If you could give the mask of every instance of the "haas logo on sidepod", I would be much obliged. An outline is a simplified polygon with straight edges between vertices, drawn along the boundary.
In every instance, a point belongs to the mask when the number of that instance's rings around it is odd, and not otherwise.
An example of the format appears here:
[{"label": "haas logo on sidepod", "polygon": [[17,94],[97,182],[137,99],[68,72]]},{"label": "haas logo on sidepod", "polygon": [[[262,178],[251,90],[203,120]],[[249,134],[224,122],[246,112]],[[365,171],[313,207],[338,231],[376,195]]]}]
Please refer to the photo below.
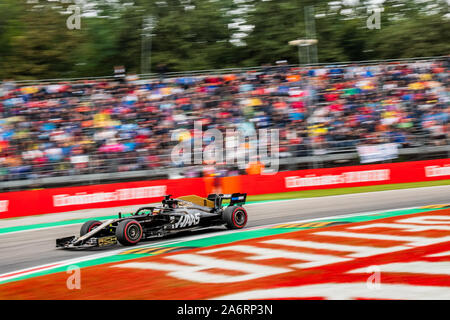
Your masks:
[{"label": "haas logo on sidepod", "polygon": [[174,228],[181,228],[195,225],[199,224],[200,220],[200,213],[195,213],[197,214],[187,214],[179,217],[181,218],[174,224]]}]

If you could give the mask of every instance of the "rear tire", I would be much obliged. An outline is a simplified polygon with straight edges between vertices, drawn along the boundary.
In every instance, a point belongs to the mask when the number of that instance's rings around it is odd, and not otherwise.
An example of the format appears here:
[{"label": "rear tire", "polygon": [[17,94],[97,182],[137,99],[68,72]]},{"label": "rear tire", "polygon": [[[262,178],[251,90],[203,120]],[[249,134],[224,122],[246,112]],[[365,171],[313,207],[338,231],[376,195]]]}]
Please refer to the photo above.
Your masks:
[{"label": "rear tire", "polygon": [[126,219],[128,220],[121,221],[118,225],[115,232],[117,239],[119,243],[125,246],[129,246],[137,244],[141,240],[143,233],[142,227],[136,220],[130,219]]},{"label": "rear tire", "polygon": [[80,230],[80,236],[83,236],[102,224],[100,221],[95,220],[91,220],[86,222],[82,225],[82,226]]},{"label": "rear tire", "polygon": [[226,208],[225,209],[223,213],[223,219],[226,223],[226,227],[229,229],[242,229],[247,223],[248,218],[246,210],[242,207],[238,206],[230,206]]}]

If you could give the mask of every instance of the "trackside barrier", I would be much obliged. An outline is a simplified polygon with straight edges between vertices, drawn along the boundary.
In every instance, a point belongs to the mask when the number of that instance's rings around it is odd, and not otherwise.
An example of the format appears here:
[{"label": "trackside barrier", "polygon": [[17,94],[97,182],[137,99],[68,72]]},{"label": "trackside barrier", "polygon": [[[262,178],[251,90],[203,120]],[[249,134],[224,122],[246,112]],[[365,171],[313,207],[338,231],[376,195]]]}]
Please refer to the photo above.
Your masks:
[{"label": "trackside barrier", "polygon": [[241,176],[241,187],[248,190],[248,194],[262,194],[306,190],[340,188],[377,185],[450,179],[450,159],[440,159],[438,160],[394,163],[330,168],[280,172],[273,176],[268,175],[246,176]]},{"label": "trackside barrier", "polygon": [[250,175],[220,178],[192,178],[173,180],[144,181],[73,187],[34,190],[3,193],[0,194],[0,219],[6,218],[72,211],[77,210],[146,204],[162,200],[164,195],[171,194],[176,197],[191,194],[202,196],[215,192],[229,193],[236,192],[245,192],[251,195],[307,190],[365,186],[450,179],[450,158],[445,159],[398,163],[355,166],[308,170],[288,171],[282,172],[272,175]]}]

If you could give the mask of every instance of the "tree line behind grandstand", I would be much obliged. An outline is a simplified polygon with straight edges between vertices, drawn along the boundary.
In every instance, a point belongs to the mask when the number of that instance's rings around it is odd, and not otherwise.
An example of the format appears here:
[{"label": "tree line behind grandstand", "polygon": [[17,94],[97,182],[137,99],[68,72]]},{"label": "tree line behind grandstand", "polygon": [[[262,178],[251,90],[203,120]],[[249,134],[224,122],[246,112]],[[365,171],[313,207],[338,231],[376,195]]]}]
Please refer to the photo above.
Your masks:
[{"label": "tree line behind grandstand", "polygon": [[[0,6],[0,78],[25,79],[60,78],[111,75],[115,65],[124,65],[128,72],[137,73],[141,71],[142,34],[152,37],[151,52],[146,55],[152,72],[210,69],[253,66],[271,64],[278,60],[285,60],[293,64],[299,62],[297,49],[287,44],[290,40],[305,37],[304,6],[314,5],[316,30],[319,47],[318,54],[320,62],[351,61],[447,55],[450,48],[446,35],[450,32],[447,1],[431,0],[425,2],[384,0],[380,17],[380,29],[367,29],[369,1],[310,1],[288,0],[266,1],[255,0],[239,1],[228,0],[214,1],[182,1],[178,0],[162,1],[151,0],[130,2],[121,0],[117,2],[91,1],[89,7],[84,7],[80,30],[69,30],[66,26],[67,15],[59,14],[68,4],[50,2],[42,0],[34,5],[29,1],[3,0]],[[155,20],[152,31],[145,30],[144,20],[151,16]]]}]

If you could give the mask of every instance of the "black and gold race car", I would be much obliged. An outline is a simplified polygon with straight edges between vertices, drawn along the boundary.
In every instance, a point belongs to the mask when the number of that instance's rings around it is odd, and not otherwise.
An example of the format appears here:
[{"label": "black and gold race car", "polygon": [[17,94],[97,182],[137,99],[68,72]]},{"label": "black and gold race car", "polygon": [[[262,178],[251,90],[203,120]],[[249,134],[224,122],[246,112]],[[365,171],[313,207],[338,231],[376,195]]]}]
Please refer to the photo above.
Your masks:
[{"label": "black and gold race car", "polygon": [[[206,198],[193,195],[174,198],[169,195],[165,196],[162,205],[143,207],[126,217],[119,213],[117,218],[104,221],[91,220],[82,225],[79,237],[74,236],[56,239],[56,247],[66,249],[78,249],[109,246],[119,243],[125,246],[132,246],[143,240],[165,236],[169,234],[187,230],[195,230],[217,226],[225,226],[230,229],[241,229],[246,225],[248,219],[246,210],[241,206],[245,204],[246,198],[246,193],[235,193],[230,195],[218,194],[211,194]],[[228,205],[223,205],[223,200],[229,200]]]}]

